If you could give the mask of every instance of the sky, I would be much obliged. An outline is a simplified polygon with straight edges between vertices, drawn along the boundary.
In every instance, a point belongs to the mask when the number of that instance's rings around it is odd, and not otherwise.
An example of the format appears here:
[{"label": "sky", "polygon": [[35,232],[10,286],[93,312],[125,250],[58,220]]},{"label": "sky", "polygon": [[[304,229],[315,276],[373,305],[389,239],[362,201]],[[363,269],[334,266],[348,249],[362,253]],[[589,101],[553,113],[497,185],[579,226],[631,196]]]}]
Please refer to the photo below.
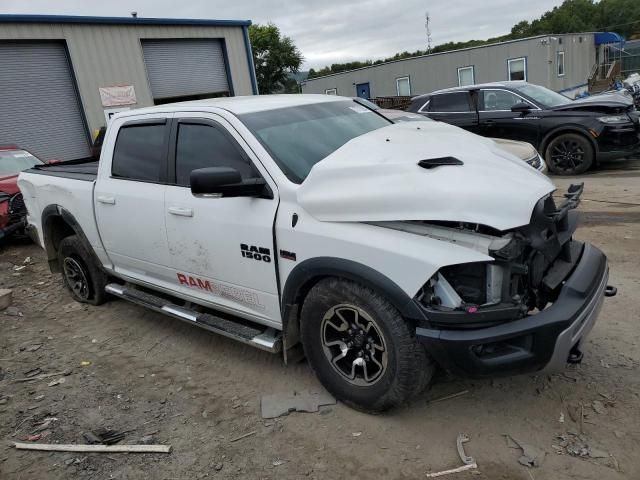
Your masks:
[{"label": "sky", "polygon": [[559,0],[299,0],[107,0],[0,0],[0,13],[49,14],[111,16],[129,16],[131,11],[137,11],[139,17],[247,19],[255,23],[274,22],[283,34],[292,38],[305,57],[303,69],[323,67],[332,63],[385,58],[398,52],[426,49],[425,11],[430,13],[432,42],[434,46],[446,42],[488,38],[508,33],[513,25],[522,20],[531,20],[563,2]]}]

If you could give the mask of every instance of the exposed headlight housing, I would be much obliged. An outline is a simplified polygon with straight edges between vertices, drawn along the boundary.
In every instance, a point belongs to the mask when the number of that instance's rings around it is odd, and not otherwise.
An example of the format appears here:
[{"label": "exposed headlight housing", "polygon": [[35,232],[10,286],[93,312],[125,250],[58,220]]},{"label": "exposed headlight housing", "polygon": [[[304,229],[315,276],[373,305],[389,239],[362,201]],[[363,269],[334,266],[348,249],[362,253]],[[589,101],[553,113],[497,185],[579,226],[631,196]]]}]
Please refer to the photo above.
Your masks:
[{"label": "exposed headlight housing", "polygon": [[603,123],[610,124],[627,123],[631,122],[628,116],[624,115],[607,115],[609,116],[598,117],[598,120]]}]

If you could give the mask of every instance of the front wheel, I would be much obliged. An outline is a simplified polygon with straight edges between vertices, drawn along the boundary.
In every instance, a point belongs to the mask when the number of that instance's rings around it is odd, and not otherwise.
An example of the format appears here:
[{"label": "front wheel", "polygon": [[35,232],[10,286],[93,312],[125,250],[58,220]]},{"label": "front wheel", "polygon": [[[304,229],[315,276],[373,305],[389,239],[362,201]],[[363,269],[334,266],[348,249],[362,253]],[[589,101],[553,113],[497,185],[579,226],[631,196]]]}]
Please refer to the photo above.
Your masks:
[{"label": "front wheel", "polygon": [[338,399],[355,408],[370,412],[380,412],[403,403],[422,390],[431,380],[435,367],[421,344],[416,340],[415,329],[411,328],[396,309],[381,295],[356,283],[342,279],[330,278],[321,281],[312,288],[303,304],[301,319],[301,337],[305,352],[312,368],[325,388]]},{"label": "front wheel", "polygon": [[595,155],[593,146],[587,138],[582,135],[570,133],[571,134],[562,134],[552,139],[545,150],[545,160],[550,170],[554,173],[560,175],[577,175],[586,172],[593,164]]}]

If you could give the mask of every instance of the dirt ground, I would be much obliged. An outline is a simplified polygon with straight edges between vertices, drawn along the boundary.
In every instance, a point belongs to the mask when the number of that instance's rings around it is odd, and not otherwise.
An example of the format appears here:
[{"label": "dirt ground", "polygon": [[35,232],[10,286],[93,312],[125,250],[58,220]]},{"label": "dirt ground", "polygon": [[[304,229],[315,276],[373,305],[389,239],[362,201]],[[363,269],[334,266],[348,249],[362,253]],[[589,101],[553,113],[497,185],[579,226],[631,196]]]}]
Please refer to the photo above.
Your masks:
[{"label": "dirt ground", "polygon": [[[426,473],[460,466],[455,438],[464,431],[470,438],[465,450],[477,460],[479,470],[441,478],[456,480],[473,478],[495,480],[640,479],[640,301],[640,160],[622,162],[582,177],[587,187],[580,209],[584,220],[577,236],[598,245],[609,256],[611,271],[610,283],[618,287],[618,296],[607,300],[586,347],[584,363],[558,375],[525,376],[477,381],[440,375],[431,389],[409,406],[378,416],[365,415],[338,404],[314,413],[294,413],[276,420],[262,420],[259,401],[262,394],[321,389],[306,363],[284,367],[279,356],[264,353],[117,299],[97,308],[74,303],[62,287],[58,276],[49,274],[42,250],[23,241],[0,250],[0,288],[13,288],[15,310],[0,312],[0,465],[1,479],[91,479],[304,478],[331,479],[351,478],[384,479],[425,478]],[[40,443],[84,443],[81,433],[103,427],[127,432],[123,443],[151,442],[173,445],[171,454],[76,454],[17,451],[11,445],[41,431]],[[508,447],[504,433],[547,453],[540,467],[530,468],[519,464],[520,450]],[[592,456],[572,456],[564,446],[572,439],[589,446]],[[15,382],[25,377],[60,372],[66,373],[35,381]],[[554,178],[560,189],[576,179]],[[467,392],[449,400],[429,402],[461,391]]]}]

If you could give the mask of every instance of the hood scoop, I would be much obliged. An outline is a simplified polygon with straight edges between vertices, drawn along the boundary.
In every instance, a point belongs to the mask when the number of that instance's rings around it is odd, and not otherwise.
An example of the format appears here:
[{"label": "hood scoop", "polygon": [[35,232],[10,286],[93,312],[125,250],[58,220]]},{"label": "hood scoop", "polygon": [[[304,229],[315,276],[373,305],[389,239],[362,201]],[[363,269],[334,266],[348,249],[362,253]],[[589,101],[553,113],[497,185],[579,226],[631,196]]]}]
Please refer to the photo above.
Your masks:
[{"label": "hood scoop", "polygon": [[465,164],[462,161],[454,157],[447,156],[449,157],[442,157],[422,160],[418,162],[419,166],[426,169],[432,169],[441,166],[461,166]]}]

